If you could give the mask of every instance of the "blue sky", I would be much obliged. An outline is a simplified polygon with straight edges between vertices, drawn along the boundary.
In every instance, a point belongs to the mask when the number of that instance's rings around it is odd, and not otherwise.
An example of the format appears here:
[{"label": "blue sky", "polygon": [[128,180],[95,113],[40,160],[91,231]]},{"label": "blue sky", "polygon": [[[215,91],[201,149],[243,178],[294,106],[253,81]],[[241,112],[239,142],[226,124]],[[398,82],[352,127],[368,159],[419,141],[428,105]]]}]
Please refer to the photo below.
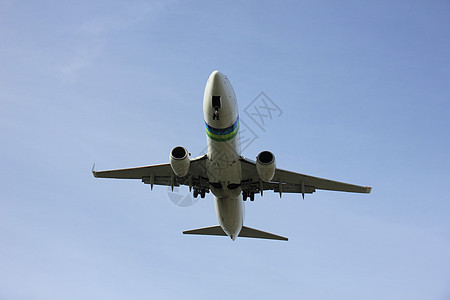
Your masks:
[{"label": "blue sky", "polygon": [[[449,166],[450,5],[448,1],[288,1],[276,4],[263,1],[214,2],[145,1],[1,1],[0,6],[0,196],[0,299],[275,299],[450,299],[450,231]],[[210,237],[182,236],[183,230],[217,224],[211,195],[189,207],[178,207],[169,200],[167,188],[157,187],[152,191],[141,182],[93,179],[89,170],[95,161],[99,170],[167,162],[170,149],[181,144],[194,154],[201,153],[206,143],[202,110],[203,90],[208,76],[215,68],[228,75],[236,91],[243,121],[253,128],[258,137],[243,153],[253,159],[262,149],[274,152],[279,168],[373,187],[373,193],[365,195],[320,191],[301,200],[300,196],[269,193],[246,205],[246,225],[290,237],[288,242]],[[262,90],[284,111],[261,131],[242,111]]]}]

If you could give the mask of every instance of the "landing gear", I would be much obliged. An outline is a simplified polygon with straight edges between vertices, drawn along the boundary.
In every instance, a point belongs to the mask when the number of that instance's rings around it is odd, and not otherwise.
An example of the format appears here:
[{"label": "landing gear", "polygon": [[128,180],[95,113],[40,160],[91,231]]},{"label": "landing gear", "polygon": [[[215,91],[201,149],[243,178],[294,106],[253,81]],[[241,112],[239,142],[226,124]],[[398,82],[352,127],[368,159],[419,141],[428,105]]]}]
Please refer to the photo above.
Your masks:
[{"label": "landing gear", "polygon": [[219,119],[219,113],[217,109],[216,109],[214,113],[213,114],[213,120],[217,119],[218,121]]},{"label": "landing gear", "polygon": [[214,108],[213,119],[214,120],[219,120],[219,108],[221,108],[221,97],[219,96],[212,96],[212,107]]},{"label": "landing gear", "polygon": [[243,200],[246,201],[248,197],[249,199],[250,197],[250,201],[254,201],[254,194],[255,196],[254,192],[249,192],[243,191]]},{"label": "landing gear", "polygon": [[199,189],[194,189],[193,193],[193,197],[196,198],[197,198],[199,194],[202,197],[200,198],[205,198],[206,190],[202,189],[201,190]]}]

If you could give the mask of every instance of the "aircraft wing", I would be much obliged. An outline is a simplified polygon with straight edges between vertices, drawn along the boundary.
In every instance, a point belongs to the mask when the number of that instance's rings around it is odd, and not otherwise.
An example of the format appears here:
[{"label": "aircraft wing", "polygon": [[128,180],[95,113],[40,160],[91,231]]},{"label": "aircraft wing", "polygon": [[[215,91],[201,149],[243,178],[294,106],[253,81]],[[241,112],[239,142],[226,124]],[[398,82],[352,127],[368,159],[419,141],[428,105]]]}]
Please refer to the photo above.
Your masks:
[{"label": "aircraft wing", "polygon": [[206,155],[199,157],[191,160],[189,171],[185,177],[179,177],[174,174],[169,163],[147,166],[131,168],[100,171],[92,171],[94,177],[101,178],[130,179],[140,179],[143,183],[152,185],[173,186],[185,185],[196,188],[209,189],[206,167]]},{"label": "aircraft wing", "polygon": [[312,193],[316,191],[316,189],[336,191],[362,193],[371,193],[371,187],[362,186],[345,183],[297,173],[277,168],[273,179],[269,182],[262,182],[257,172],[255,162],[241,156],[242,180],[242,190],[249,192],[261,192],[264,190],[273,190],[274,192],[285,193],[300,193],[304,196],[305,193]]}]

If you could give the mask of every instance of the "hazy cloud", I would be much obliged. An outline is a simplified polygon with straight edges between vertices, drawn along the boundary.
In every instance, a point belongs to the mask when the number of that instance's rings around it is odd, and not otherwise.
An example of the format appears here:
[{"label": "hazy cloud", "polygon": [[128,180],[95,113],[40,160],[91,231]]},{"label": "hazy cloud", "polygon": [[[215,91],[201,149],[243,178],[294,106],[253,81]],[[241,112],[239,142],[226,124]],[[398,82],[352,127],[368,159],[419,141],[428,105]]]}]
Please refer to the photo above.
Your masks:
[{"label": "hazy cloud", "polygon": [[155,18],[164,6],[164,2],[153,2],[151,3],[143,3],[133,4],[125,8],[119,13],[97,16],[83,22],[79,28],[80,39],[77,46],[74,48],[73,53],[69,61],[63,64],[60,69],[67,79],[73,80],[79,71],[92,65],[95,60],[102,52],[106,43],[109,33],[116,31],[126,30],[142,21]]}]

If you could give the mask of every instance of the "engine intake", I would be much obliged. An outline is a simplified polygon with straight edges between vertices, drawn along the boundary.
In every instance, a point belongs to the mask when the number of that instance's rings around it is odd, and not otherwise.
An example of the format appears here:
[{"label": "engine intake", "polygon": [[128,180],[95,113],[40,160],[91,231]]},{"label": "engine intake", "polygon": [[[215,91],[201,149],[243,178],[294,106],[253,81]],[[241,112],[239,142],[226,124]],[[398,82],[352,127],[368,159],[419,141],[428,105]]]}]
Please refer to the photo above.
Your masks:
[{"label": "engine intake", "polygon": [[275,174],[276,166],[275,160],[275,156],[269,151],[262,151],[257,157],[256,163],[256,167],[258,174],[261,179],[261,180],[266,182],[272,180]]},{"label": "engine intake", "polygon": [[190,160],[188,151],[184,147],[178,146],[174,148],[173,148],[170,153],[170,164],[172,169],[176,176],[181,177],[182,177],[186,176],[189,170],[190,164]]}]

